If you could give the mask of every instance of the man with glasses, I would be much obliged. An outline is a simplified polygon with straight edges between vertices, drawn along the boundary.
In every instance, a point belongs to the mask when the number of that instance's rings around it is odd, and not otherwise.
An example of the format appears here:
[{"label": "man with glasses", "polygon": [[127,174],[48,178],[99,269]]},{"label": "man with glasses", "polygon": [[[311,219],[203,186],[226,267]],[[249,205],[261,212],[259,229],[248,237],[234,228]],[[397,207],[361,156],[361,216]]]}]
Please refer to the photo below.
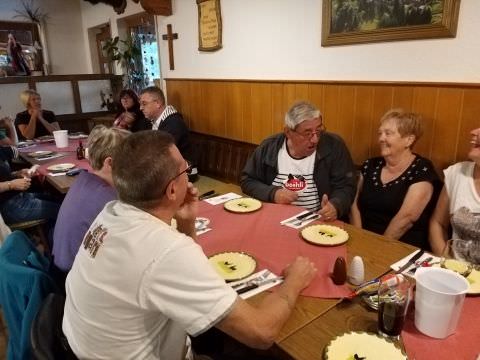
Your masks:
[{"label": "man with glasses", "polygon": [[[113,159],[113,180],[120,200],[108,203],[96,219],[85,236],[66,282],[66,299],[63,323],[63,330],[73,351],[80,358],[127,359],[191,359],[187,334],[195,336],[215,327],[250,347],[263,348],[270,347],[292,311],[298,294],[311,282],[317,270],[307,258],[299,257],[284,271],[285,280],[275,291],[267,295],[258,307],[254,307],[240,298],[237,294],[214,270],[200,247],[195,242],[195,221],[198,205],[197,191],[188,180],[189,166],[174,144],[171,136],[165,132],[145,131],[130,135],[116,150]],[[172,218],[176,219],[176,229],[171,226]]]},{"label": "man with glasses", "polygon": [[263,141],[248,160],[241,176],[241,187],[243,192],[262,201],[298,205],[319,213],[323,220],[331,221],[347,216],[355,195],[356,185],[354,173],[354,167],[350,154],[343,141],[339,136],[326,131],[320,111],[310,103],[302,101],[295,104],[289,109],[285,116],[285,125],[283,133],[274,135]]}]

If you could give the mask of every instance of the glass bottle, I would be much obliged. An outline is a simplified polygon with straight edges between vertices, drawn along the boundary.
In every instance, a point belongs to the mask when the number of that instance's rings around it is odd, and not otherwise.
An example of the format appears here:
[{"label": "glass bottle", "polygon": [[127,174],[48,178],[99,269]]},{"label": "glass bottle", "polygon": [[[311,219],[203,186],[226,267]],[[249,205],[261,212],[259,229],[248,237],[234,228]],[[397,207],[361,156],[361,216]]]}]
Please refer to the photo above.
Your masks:
[{"label": "glass bottle", "polygon": [[79,141],[79,145],[76,150],[77,158],[79,160],[81,160],[85,158],[85,150],[83,146],[82,141]]}]

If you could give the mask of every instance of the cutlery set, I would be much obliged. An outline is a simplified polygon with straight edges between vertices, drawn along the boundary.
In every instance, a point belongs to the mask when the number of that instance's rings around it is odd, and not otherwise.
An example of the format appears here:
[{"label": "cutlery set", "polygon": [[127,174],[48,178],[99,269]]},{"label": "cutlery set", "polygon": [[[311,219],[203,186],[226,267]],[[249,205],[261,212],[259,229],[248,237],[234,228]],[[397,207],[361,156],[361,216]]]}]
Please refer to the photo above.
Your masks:
[{"label": "cutlery set", "polygon": [[272,274],[269,270],[265,270],[262,274],[252,279],[233,285],[232,287],[238,294],[242,294],[262,286],[267,284],[277,282],[275,281],[283,280],[283,277],[267,278]]},{"label": "cutlery set", "polygon": [[283,222],[282,221],[282,225],[292,225],[296,227],[300,226],[305,222],[312,220],[319,219],[320,215],[314,211],[310,211]]}]

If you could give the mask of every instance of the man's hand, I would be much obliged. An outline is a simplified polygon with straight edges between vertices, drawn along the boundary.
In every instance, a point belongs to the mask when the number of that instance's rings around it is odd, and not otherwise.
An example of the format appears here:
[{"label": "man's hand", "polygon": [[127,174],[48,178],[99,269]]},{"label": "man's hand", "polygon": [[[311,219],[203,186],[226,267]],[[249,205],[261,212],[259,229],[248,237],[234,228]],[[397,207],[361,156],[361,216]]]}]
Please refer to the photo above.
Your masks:
[{"label": "man's hand", "polygon": [[30,187],[31,183],[31,179],[29,178],[19,178],[21,179],[17,179],[10,181],[10,186],[11,190],[23,191],[27,190]]},{"label": "man's hand", "polygon": [[336,220],[338,215],[337,212],[336,208],[329,202],[328,197],[325,193],[322,197],[321,204],[321,208],[318,213],[322,216],[322,220],[328,221],[332,221]]},{"label": "man's hand", "polygon": [[192,220],[194,221],[198,213],[198,189],[196,188],[189,181],[188,185],[187,190],[184,201],[180,208],[175,215],[175,219],[184,221],[188,220]]},{"label": "man's hand", "polygon": [[317,271],[315,265],[308,258],[299,256],[295,260],[292,264],[288,265],[284,270],[285,282],[288,282],[296,286],[299,291],[303,289],[308,286],[315,276]]},{"label": "man's hand", "polygon": [[283,204],[289,204],[298,199],[298,194],[295,192],[284,188],[280,188],[275,192],[274,197],[274,203]]}]

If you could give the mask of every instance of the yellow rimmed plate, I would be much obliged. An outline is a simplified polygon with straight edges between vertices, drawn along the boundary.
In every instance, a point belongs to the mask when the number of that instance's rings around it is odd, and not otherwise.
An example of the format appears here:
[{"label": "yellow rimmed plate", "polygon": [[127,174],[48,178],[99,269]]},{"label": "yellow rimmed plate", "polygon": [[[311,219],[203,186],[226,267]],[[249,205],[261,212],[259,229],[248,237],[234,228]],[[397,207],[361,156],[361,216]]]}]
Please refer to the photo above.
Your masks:
[{"label": "yellow rimmed plate", "polygon": [[262,206],[261,201],[251,198],[246,197],[242,197],[225,202],[224,205],[225,210],[236,213],[246,213],[253,212],[259,210]]},{"label": "yellow rimmed plate", "polygon": [[301,230],[301,235],[304,240],[311,243],[316,245],[329,246],[335,246],[343,244],[347,242],[349,237],[348,233],[344,230],[336,226],[330,225],[321,224],[319,225],[315,225],[309,226]]},{"label": "yellow rimmed plate", "polygon": [[[466,277],[466,279],[469,283],[469,289],[467,293],[468,294],[475,295],[479,295],[480,293],[480,271],[473,269],[470,274]],[[440,267],[440,264],[435,264],[432,266],[436,267]],[[450,270],[455,271],[454,269],[450,269]],[[448,265],[446,268],[448,269]]]},{"label": "yellow rimmed plate", "polygon": [[215,254],[209,257],[209,261],[218,274],[226,281],[234,281],[243,279],[254,273],[257,264],[255,259],[249,254],[242,252],[223,252],[221,253]]},{"label": "yellow rimmed plate", "polygon": [[38,151],[37,151],[29,153],[27,154],[31,157],[41,157],[53,154],[53,151],[44,150],[40,150]]},{"label": "yellow rimmed plate", "polygon": [[360,358],[370,360],[383,360],[387,359],[392,360],[407,360],[406,354],[392,342],[374,333],[360,332],[347,332],[331,340],[324,350],[324,360],[337,360],[335,359],[353,360]]},{"label": "yellow rimmed plate", "polygon": [[64,172],[74,168],[76,165],[72,163],[64,163],[60,164],[57,164],[47,167],[47,171],[48,170],[52,172]]}]

